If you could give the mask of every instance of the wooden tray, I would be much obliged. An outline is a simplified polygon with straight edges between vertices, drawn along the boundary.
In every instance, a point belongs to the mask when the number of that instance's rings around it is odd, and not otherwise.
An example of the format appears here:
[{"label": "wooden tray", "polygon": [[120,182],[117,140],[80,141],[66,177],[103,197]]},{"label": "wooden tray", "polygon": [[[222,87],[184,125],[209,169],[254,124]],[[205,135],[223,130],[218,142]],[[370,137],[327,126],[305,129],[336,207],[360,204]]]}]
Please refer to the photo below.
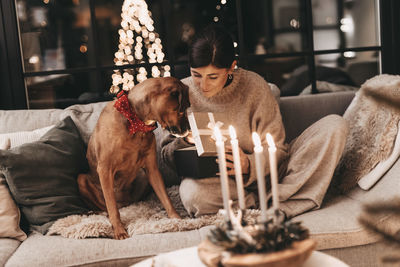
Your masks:
[{"label": "wooden tray", "polygon": [[291,248],[277,252],[263,253],[235,254],[230,254],[222,248],[213,244],[208,240],[203,240],[198,247],[198,251],[199,257],[204,264],[210,267],[216,267],[221,265],[228,267],[262,267],[260,266],[269,267],[276,267],[280,266],[291,267],[297,267],[302,265],[311,254],[315,247],[316,243],[313,239],[307,239],[306,240],[294,242]]}]

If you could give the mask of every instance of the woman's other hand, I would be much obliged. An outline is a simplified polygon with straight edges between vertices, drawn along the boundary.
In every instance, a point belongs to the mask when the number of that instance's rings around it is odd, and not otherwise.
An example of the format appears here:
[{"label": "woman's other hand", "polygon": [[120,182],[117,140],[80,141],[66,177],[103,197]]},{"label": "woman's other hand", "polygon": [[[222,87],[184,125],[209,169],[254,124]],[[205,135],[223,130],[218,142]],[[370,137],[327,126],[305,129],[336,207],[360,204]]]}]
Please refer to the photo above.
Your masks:
[{"label": "woman's other hand", "polygon": [[192,135],[192,133],[193,132],[189,131],[188,135],[184,137],[184,140],[188,143],[193,145],[194,143],[195,145],[194,139]]},{"label": "woman's other hand", "polygon": [[[235,175],[234,162],[232,151],[232,147],[229,145],[230,146],[226,146],[226,161],[227,171],[228,175]],[[241,168],[242,170],[242,174],[248,174],[250,166],[248,157],[243,151],[240,147],[239,149],[240,161]]]}]

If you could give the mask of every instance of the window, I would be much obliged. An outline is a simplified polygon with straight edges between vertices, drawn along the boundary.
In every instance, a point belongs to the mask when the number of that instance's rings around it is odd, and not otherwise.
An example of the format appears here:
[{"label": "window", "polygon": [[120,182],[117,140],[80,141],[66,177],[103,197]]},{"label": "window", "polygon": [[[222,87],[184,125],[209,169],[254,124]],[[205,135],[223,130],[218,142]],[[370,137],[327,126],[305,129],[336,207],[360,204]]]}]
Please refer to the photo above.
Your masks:
[{"label": "window", "polygon": [[[324,92],[322,82],[342,85],[338,90],[357,88],[367,79],[381,72],[400,74],[399,38],[391,33],[400,28],[399,14],[400,4],[397,0],[197,0],[147,0],[144,9],[150,11],[154,35],[151,42],[141,23],[139,32],[133,29],[134,44],[131,52],[122,47],[123,55],[117,53],[120,48],[121,12],[124,0],[5,0],[1,2],[0,40],[1,70],[0,108],[63,108],[76,103],[86,103],[112,99],[111,90],[115,76],[132,80],[134,85],[144,77],[170,75],[182,78],[189,75],[186,56],[189,43],[196,31],[210,23],[220,23],[230,31],[235,40],[239,65],[256,72],[280,87],[282,96]],[[122,75],[127,69],[131,75],[126,77]],[[118,56],[126,65],[118,63]],[[139,41],[135,38],[145,35]],[[157,43],[157,50],[152,43]]]}]

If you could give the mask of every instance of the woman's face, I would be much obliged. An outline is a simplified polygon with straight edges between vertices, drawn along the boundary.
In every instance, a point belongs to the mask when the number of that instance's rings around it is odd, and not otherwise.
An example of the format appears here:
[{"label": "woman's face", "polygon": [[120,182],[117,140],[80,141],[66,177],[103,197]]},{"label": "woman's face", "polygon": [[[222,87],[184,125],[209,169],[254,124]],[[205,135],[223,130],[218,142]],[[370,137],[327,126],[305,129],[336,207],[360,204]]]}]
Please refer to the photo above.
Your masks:
[{"label": "woman's face", "polygon": [[[208,98],[213,96],[222,90],[227,81],[228,75],[233,72],[233,68],[218,68],[211,64],[204,67],[195,68],[191,68],[191,74],[194,82],[197,87],[200,88],[204,96]],[[234,64],[231,65],[234,67]]]}]

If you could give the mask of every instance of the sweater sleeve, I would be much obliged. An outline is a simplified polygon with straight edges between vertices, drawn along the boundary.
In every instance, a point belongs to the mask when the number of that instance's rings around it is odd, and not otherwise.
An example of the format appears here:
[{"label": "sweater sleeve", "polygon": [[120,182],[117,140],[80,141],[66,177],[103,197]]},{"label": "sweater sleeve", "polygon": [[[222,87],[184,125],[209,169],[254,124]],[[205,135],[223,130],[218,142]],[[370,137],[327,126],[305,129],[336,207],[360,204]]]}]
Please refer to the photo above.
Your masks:
[{"label": "sweater sleeve", "polygon": [[154,132],[156,137],[157,149],[157,155],[158,167],[166,185],[167,186],[175,185],[180,184],[180,179],[178,176],[175,163],[174,156],[174,152],[179,149],[192,146],[192,145],[184,140],[184,138],[178,138],[172,135],[167,130],[163,130],[160,126]]},{"label": "sweater sleeve", "polygon": [[[270,89],[269,85],[265,82],[262,89],[262,93],[257,94],[257,99],[254,99],[253,104],[254,108],[250,114],[251,118],[251,131],[259,134],[262,143],[264,160],[264,171],[266,177],[270,173],[268,146],[266,139],[266,134],[270,133],[274,139],[277,150],[276,154],[278,166],[287,155],[287,146],[285,143],[285,132],[279,107]],[[250,164],[250,171],[248,180],[245,182],[245,186],[248,186],[257,180],[255,162],[255,155],[253,153],[248,156]]]}]

